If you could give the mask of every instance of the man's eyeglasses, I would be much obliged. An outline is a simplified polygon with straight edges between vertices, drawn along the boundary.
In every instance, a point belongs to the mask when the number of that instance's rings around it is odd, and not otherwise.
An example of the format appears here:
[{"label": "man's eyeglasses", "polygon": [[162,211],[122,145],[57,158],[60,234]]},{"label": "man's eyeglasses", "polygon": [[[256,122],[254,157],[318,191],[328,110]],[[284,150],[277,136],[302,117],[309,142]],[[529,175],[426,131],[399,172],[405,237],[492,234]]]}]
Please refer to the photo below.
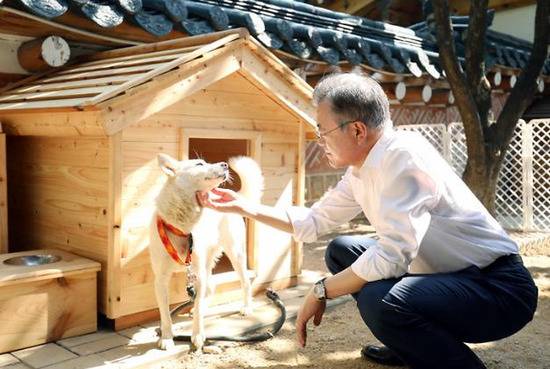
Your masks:
[{"label": "man's eyeglasses", "polygon": [[325,136],[338,129],[343,127],[348,124],[357,121],[356,119],[354,120],[346,121],[339,124],[334,128],[332,129],[321,132],[317,129],[315,132],[317,139],[317,140],[324,139]]}]

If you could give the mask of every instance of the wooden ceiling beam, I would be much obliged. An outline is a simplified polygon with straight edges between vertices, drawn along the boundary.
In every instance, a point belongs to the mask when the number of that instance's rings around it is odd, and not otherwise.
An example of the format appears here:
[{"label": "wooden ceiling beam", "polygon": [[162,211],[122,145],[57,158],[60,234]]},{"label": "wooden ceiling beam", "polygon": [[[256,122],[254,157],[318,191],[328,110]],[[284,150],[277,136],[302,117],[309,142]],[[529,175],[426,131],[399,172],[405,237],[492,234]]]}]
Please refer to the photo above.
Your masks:
[{"label": "wooden ceiling beam", "polygon": [[361,12],[365,8],[374,4],[375,4],[376,0],[336,0],[326,6],[328,9],[340,12],[344,12],[350,14],[355,14]]},{"label": "wooden ceiling beam", "polygon": [[[496,11],[501,10],[511,9],[525,6],[535,4],[536,0],[489,0],[488,8],[496,9]],[[450,0],[450,9],[458,15],[468,15],[469,11],[469,1],[459,0]]]}]

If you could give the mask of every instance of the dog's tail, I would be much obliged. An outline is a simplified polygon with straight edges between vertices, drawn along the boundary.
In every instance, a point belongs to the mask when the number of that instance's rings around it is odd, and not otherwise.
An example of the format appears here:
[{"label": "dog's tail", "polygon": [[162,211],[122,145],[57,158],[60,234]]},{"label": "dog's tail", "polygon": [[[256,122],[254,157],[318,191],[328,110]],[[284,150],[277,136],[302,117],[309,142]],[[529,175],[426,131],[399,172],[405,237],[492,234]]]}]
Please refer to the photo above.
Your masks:
[{"label": "dog's tail", "polygon": [[239,175],[241,182],[241,188],[239,193],[248,199],[256,202],[260,202],[264,187],[264,179],[260,168],[256,161],[255,161],[249,157],[243,156],[229,158],[229,166]]}]

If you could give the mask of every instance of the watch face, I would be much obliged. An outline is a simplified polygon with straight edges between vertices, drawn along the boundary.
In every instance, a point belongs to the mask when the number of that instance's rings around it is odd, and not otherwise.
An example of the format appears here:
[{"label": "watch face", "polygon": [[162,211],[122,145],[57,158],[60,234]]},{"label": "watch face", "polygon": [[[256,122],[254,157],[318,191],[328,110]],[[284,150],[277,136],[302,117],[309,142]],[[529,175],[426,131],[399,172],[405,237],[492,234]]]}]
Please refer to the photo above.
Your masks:
[{"label": "watch face", "polygon": [[323,287],[320,283],[316,283],[314,286],[313,292],[316,298],[321,299],[325,298],[325,295]]}]

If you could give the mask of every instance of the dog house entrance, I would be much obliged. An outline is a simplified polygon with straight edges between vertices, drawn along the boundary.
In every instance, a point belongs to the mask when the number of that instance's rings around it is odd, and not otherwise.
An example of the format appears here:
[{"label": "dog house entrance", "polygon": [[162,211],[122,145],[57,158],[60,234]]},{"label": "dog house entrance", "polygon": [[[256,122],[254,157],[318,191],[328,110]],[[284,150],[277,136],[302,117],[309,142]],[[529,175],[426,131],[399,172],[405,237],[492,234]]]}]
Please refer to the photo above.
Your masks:
[{"label": "dog house entrance", "polygon": [[[189,151],[188,153],[189,159],[201,158],[210,163],[220,162],[222,161],[227,162],[230,157],[242,155],[249,155],[249,141],[242,139],[219,139],[197,138],[189,138]],[[227,256],[223,254],[213,271],[214,274],[232,271],[234,270]],[[240,189],[241,183],[239,176],[230,168],[232,183],[226,183],[221,186],[237,191]],[[249,241],[247,241],[247,253],[249,249]]]}]

